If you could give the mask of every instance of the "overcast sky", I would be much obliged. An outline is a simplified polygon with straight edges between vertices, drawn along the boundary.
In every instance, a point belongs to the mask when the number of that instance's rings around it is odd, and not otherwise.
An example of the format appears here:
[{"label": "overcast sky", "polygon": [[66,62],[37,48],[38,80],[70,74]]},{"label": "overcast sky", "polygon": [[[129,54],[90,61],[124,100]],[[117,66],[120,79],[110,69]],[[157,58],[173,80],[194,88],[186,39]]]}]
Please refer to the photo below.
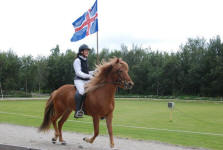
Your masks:
[{"label": "overcast sky", "polygon": [[[188,38],[204,37],[205,39],[209,39],[219,35],[223,40],[223,21],[222,17],[223,13],[222,4],[221,0],[109,0],[98,0],[99,37],[99,51],[103,48],[116,49],[120,49],[121,43],[130,47],[133,44],[146,48],[151,47],[152,50],[169,51],[174,52],[178,50],[180,44],[184,44]],[[96,34],[90,35],[81,41],[75,42],[69,42],[75,30],[71,24],[93,5],[96,0],[0,0],[0,51],[6,51],[11,49],[20,56],[25,55],[40,56],[48,56],[52,48],[59,44],[62,53],[69,49],[76,51],[83,42],[87,44],[91,47],[96,48]]]}]

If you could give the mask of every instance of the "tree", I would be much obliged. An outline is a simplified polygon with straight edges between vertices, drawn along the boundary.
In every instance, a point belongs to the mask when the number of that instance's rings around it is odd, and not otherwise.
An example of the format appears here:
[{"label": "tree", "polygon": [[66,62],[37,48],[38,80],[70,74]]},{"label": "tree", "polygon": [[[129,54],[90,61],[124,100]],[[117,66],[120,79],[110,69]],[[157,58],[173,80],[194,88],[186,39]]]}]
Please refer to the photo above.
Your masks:
[{"label": "tree", "polygon": [[[223,96],[222,90],[223,88],[223,44],[219,36],[218,36],[208,41],[203,38],[188,39],[187,43],[180,46],[180,50],[175,53],[171,53],[154,51],[134,45],[130,49],[122,43],[120,50],[116,49],[115,50],[103,49],[99,54],[100,60],[107,60],[113,57],[117,57],[121,58],[128,63],[129,69],[129,74],[135,84],[132,90],[126,91],[119,89],[118,93],[121,94],[172,95]],[[76,56],[76,53],[68,49],[65,53],[61,53],[59,45],[56,45],[56,47],[50,50],[51,52],[50,56],[46,57],[38,57],[35,59],[31,56],[27,56],[19,57],[10,50],[7,52],[0,52],[0,80],[2,92],[13,90],[26,89],[26,92],[39,91],[50,92],[65,84],[73,84],[74,75],[73,62]],[[94,48],[89,54],[88,61],[90,70],[94,70],[97,59]]]},{"label": "tree", "polygon": [[35,86],[35,79],[34,81],[36,74],[36,66],[33,64],[35,64],[33,59],[32,56],[23,56],[21,59],[20,76],[20,80],[21,84],[20,82],[21,88],[22,86],[25,90],[27,96],[27,93],[33,91]]},{"label": "tree", "polygon": [[5,90],[6,92],[10,90],[15,90],[19,88],[18,84],[17,84],[19,80],[19,69],[21,65],[20,61],[17,55],[11,50],[7,51],[9,52],[4,52],[0,53],[0,78],[1,86],[2,90]]},{"label": "tree", "polygon": [[67,50],[65,54],[61,53],[60,52],[59,46],[55,47],[57,48],[51,50],[51,55],[49,56],[47,61],[48,71],[49,72],[47,80],[48,80],[48,89],[51,91],[56,89],[65,84],[73,84],[74,75],[73,62],[76,56],[76,53],[72,52],[71,50]]},{"label": "tree", "polygon": [[35,59],[36,70],[37,68],[36,72],[36,76],[35,78],[37,85],[34,87],[37,87],[39,92],[39,95],[43,89],[47,89],[47,77],[49,74],[47,67],[47,58],[43,57],[37,57],[36,61]]}]

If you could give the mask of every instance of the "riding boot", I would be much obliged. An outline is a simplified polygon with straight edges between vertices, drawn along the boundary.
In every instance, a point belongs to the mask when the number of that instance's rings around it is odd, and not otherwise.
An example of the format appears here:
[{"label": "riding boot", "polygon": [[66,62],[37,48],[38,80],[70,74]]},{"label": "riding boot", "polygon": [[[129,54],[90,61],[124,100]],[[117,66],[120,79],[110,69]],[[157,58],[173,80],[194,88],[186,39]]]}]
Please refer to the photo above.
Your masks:
[{"label": "riding boot", "polygon": [[75,95],[75,100],[76,112],[75,110],[74,118],[82,118],[84,114],[83,109],[82,111],[82,106],[83,98],[84,96],[80,94],[79,94],[78,90]]}]

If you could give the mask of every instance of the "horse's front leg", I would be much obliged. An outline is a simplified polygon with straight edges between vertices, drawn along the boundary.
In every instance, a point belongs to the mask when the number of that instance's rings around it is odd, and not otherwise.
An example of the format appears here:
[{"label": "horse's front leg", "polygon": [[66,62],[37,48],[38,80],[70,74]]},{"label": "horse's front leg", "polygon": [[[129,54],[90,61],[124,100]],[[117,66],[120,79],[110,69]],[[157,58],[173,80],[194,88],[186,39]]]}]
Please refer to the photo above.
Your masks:
[{"label": "horse's front leg", "polygon": [[110,113],[106,118],[106,122],[109,135],[110,139],[110,147],[113,148],[114,148],[114,141],[113,137],[112,124],[113,113]]},{"label": "horse's front leg", "polygon": [[96,137],[98,136],[99,132],[99,117],[97,116],[93,116],[94,131],[94,136],[90,138],[90,139],[85,137],[83,140],[89,143],[93,143]]}]

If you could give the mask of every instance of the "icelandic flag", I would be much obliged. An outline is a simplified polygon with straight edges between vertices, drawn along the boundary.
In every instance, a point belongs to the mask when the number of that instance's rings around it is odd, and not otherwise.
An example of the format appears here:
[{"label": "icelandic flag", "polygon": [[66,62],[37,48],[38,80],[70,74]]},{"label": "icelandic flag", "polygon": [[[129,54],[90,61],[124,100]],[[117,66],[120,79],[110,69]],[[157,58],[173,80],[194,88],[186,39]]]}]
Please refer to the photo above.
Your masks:
[{"label": "icelandic flag", "polygon": [[80,40],[84,38],[90,34],[92,34],[98,31],[98,22],[97,5],[97,0],[96,0],[93,6],[86,12],[80,17],[72,23],[75,29],[75,34],[74,32],[72,39],[71,37],[71,42],[74,42]]}]

